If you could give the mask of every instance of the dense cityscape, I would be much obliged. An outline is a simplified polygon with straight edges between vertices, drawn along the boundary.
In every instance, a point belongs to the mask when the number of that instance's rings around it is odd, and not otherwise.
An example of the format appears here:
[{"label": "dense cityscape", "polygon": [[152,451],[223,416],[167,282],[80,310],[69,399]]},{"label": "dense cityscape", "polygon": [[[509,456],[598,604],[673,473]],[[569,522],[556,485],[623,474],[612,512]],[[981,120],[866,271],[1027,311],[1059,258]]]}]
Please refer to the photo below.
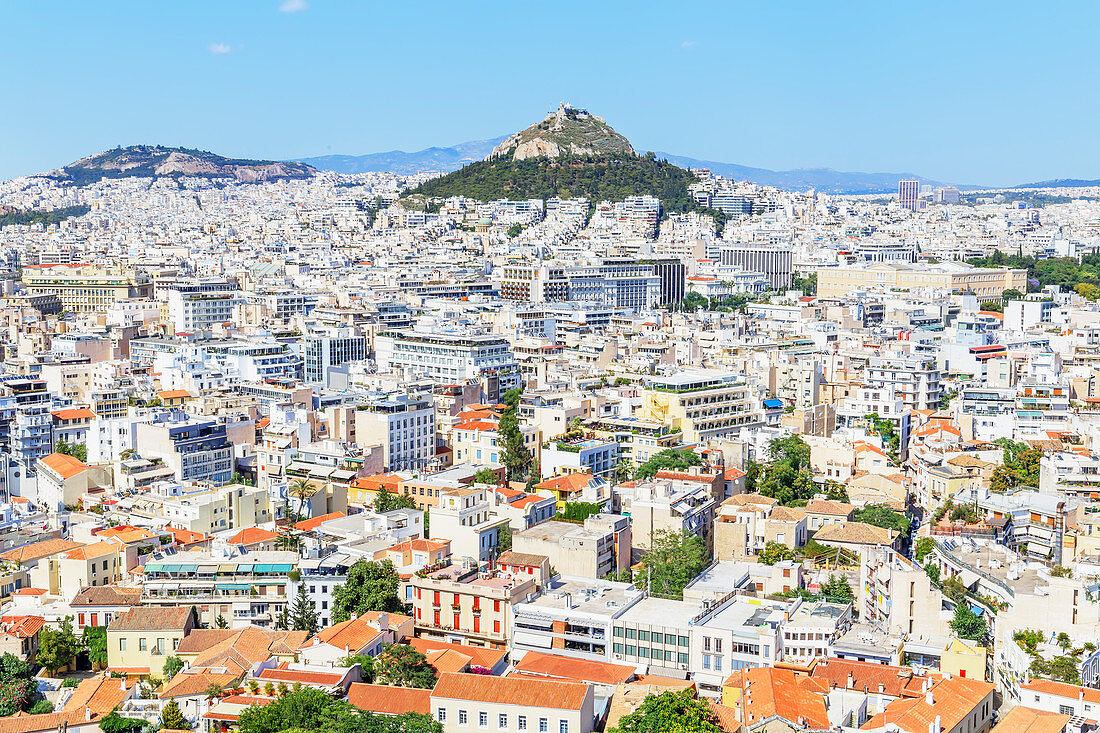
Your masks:
[{"label": "dense cityscape", "polygon": [[[598,112],[560,102],[528,127],[500,138],[408,153],[261,161],[157,144],[119,146],[0,186],[0,733],[662,733],[861,731],[881,733],[1089,733],[1100,722],[1100,180],[1059,179],[1002,188],[955,185],[914,175],[744,169],[637,149]],[[289,17],[310,8],[303,0],[286,0],[278,12]],[[238,46],[217,42],[208,53],[225,57]]]}]

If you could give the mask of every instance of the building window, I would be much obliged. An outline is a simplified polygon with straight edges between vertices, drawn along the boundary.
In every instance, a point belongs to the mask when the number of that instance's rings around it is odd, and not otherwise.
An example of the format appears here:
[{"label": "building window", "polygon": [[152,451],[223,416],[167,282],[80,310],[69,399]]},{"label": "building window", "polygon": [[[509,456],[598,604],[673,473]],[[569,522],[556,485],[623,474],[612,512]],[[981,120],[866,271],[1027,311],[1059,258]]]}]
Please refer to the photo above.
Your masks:
[{"label": "building window", "polygon": [[548,718],[539,718],[539,733],[548,733]]},{"label": "building window", "polygon": [[120,638],[119,641],[119,647],[120,651],[126,651],[127,647],[127,639],[125,638]]},{"label": "building window", "polygon": [[1059,713],[1063,715],[1069,715],[1071,716],[1075,714],[1073,707],[1064,705],[1059,705]]},{"label": "building window", "polygon": [[459,725],[467,725],[467,710],[458,710],[458,721]]},{"label": "building window", "polygon": [[617,654],[622,654],[624,648],[622,643],[614,643],[613,646],[613,652]]},{"label": "building window", "polygon": [[628,645],[624,648],[626,649],[626,654],[630,656],[636,656],[637,652],[636,646],[632,645]]},{"label": "building window", "polygon": [[498,727],[504,729],[508,727],[508,714],[499,714],[498,721]]},{"label": "building window", "polygon": [[442,723],[446,721],[446,708],[440,707],[437,711],[437,718],[438,722]]},{"label": "building window", "polygon": [[559,733],[569,733],[569,726],[568,721],[564,720],[559,720]]},{"label": "building window", "polygon": [[484,711],[480,711],[479,714],[478,723],[479,727],[484,728],[488,728],[488,722],[489,718],[488,713]]},{"label": "building window", "polygon": [[144,637],[139,639],[139,651],[147,651],[147,641]]},{"label": "building window", "polygon": [[518,715],[517,718],[517,730],[527,730],[527,717],[524,715]]}]

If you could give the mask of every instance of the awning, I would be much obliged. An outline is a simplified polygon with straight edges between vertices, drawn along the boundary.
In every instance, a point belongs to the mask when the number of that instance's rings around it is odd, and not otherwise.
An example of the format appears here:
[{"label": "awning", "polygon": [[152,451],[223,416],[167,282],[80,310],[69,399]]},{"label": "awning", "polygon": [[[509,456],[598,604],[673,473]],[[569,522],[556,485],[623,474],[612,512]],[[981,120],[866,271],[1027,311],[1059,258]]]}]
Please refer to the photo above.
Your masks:
[{"label": "awning", "polygon": [[222,582],[216,583],[217,590],[227,590],[246,591],[251,590],[251,584],[247,583],[220,583]]},{"label": "awning", "polygon": [[254,565],[252,569],[253,573],[273,572],[273,566],[269,564]]},{"label": "awning", "polygon": [[217,570],[218,566],[216,565],[199,565],[197,572],[204,574],[214,574]]},{"label": "awning", "polygon": [[235,564],[222,564],[218,566],[218,573],[227,572],[236,572],[239,565]]}]

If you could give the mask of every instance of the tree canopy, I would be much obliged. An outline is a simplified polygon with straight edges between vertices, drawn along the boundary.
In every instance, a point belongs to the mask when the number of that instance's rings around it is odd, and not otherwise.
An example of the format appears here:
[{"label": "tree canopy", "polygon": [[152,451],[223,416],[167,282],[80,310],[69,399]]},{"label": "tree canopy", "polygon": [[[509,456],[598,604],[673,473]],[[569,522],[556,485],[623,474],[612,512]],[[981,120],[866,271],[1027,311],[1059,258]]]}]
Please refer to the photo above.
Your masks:
[{"label": "tree canopy", "polygon": [[723,728],[718,724],[717,718],[711,707],[707,702],[697,699],[690,690],[670,690],[657,695],[648,695],[639,707],[621,718],[616,728],[609,729],[608,733],[722,733]]},{"label": "tree canopy", "polygon": [[855,521],[897,531],[903,538],[907,538],[911,528],[911,520],[904,514],[899,512],[884,504],[869,504],[856,510],[854,514]]},{"label": "tree canopy", "polygon": [[635,474],[635,479],[644,479],[653,478],[660,471],[684,471],[690,467],[702,465],[702,459],[693,450],[667,449],[655,454],[648,460],[640,465]]},{"label": "tree canopy", "polygon": [[402,644],[394,644],[385,648],[376,658],[373,667],[375,684],[428,689],[435,685],[437,678],[437,672],[428,661],[425,655],[410,645]]},{"label": "tree canopy", "polygon": [[988,628],[985,620],[973,612],[964,598],[956,604],[955,615],[951,623],[952,630],[962,639],[984,642],[988,634]]},{"label": "tree canopy", "polygon": [[1014,442],[1004,437],[993,442],[1003,449],[1003,464],[995,468],[991,480],[991,491],[1006,492],[1026,487],[1037,488],[1039,484],[1039,473],[1042,450],[1022,442]]},{"label": "tree canopy", "polygon": [[371,612],[385,612],[400,613],[404,611],[404,604],[398,595],[399,576],[390,560],[375,561],[358,560],[348,571],[346,583],[335,588],[333,595],[333,620],[338,623],[349,619],[352,614],[361,615]]},{"label": "tree canopy", "polygon": [[317,633],[319,626],[318,615],[311,600],[307,596],[304,583],[299,583],[296,595],[289,612],[289,623],[293,631],[306,631],[311,636]]},{"label": "tree canopy", "polygon": [[411,496],[407,494],[391,492],[380,488],[377,492],[374,499],[372,508],[376,513],[383,513],[399,509],[413,509],[417,507],[415,501]]},{"label": "tree canopy", "polygon": [[243,710],[239,719],[239,733],[292,733],[324,731],[328,733],[442,733],[442,726],[429,715],[412,713],[390,716],[361,711],[345,701],[336,699],[315,688],[306,687],[290,692],[267,706],[250,706]]},{"label": "tree canopy", "polygon": [[44,627],[40,632],[39,647],[36,656],[36,661],[51,672],[66,666],[74,660],[82,648],[82,644],[73,631],[71,617],[65,617],[57,630]]},{"label": "tree canopy", "polygon": [[763,495],[774,498],[784,505],[803,503],[822,491],[821,487],[814,483],[810,460],[810,447],[799,435],[792,435],[774,439],[768,443],[768,464],[750,464],[747,471],[750,490],[754,489]]},{"label": "tree canopy", "polygon": [[675,532],[668,530],[662,530],[655,533],[651,539],[651,546],[644,554],[641,561],[641,568],[636,576],[640,582],[648,582],[652,593],[658,596],[673,598],[682,598],[683,588],[706,567],[709,561],[705,544],[698,536],[684,532]]},{"label": "tree canopy", "polygon": [[795,559],[796,555],[795,551],[787,545],[772,541],[768,541],[758,559],[760,563],[767,565],[772,565],[782,561]]}]

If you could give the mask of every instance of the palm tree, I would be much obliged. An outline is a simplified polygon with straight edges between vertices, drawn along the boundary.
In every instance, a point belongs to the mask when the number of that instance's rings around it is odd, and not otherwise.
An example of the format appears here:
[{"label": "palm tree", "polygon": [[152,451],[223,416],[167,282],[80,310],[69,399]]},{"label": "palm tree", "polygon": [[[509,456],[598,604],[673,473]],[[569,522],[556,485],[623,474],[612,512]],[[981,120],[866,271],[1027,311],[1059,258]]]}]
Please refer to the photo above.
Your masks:
[{"label": "palm tree", "polygon": [[315,493],[315,489],[311,481],[305,478],[295,479],[290,485],[289,490],[291,495],[298,499],[298,505],[297,514],[300,518],[302,514],[302,509],[305,499],[311,496]]}]

